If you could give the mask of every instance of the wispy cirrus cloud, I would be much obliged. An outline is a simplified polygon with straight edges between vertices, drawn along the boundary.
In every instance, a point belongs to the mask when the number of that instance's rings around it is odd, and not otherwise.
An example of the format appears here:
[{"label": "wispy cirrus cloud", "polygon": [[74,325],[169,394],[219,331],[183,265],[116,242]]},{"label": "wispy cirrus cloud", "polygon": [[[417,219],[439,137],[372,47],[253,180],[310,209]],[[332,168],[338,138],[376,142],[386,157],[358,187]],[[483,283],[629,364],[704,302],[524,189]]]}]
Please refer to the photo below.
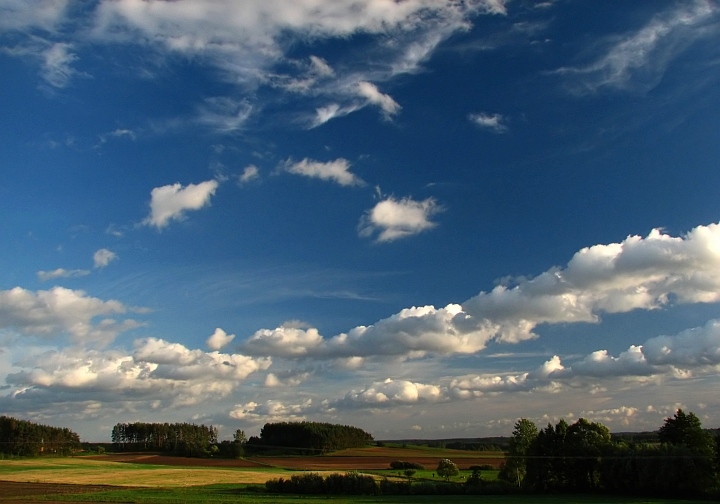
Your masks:
[{"label": "wispy cirrus cloud", "polygon": [[57,268],[57,269],[48,271],[42,270],[37,272],[38,279],[41,281],[48,281],[60,278],[75,278],[89,275],[91,271],[82,269],[73,269],[69,270],[62,268]]},{"label": "wispy cirrus cloud", "polygon": [[647,24],[637,31],[614,37],[606,41],[607,51],[592,62],[585,65],[558,68],[553,73],[567,77],[569,89],[578,94],[594,93],[603,88],[628,89],[648,89],[654,87],[664,73],[667,65],[696,40],[717,34],[720,23],[720,9],[714,2],[707,0],[694,0],[696,1],[679,4],[671,10],[658,14]]}]

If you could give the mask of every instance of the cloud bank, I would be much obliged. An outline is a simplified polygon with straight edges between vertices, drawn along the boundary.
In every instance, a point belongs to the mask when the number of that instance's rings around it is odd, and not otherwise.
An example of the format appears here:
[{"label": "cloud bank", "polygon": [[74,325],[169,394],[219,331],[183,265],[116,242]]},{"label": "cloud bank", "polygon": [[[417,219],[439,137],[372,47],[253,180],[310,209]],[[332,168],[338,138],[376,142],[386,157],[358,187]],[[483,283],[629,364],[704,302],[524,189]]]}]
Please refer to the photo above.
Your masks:
[{"label": "cloud bank", "polygon": [[281,327],[258,331],[242,345],[250,355],[268,355],[288,358],[395,357],[411,358],[427,355],[473,354],[484,349],[489,342],[514,343],[538,337],[534,331],[540,324],[597,323],[602,313],[621,313],[639,309],[652,310],[674,303],[708,303],[720,301],[720,224],[694,227],[686,236],[674,237],[655,229],[645,237],[631,235],[621,242],[584,248],[577,252],[564,268],[554,267],[532,279],[520,279],[516,285],[500,285],[488,292],[484,291],[460,304],[450,304],[443,308],[429,306],[409,308],[369,326],[358,326],[345,333],[325,338],[314,328]]}]

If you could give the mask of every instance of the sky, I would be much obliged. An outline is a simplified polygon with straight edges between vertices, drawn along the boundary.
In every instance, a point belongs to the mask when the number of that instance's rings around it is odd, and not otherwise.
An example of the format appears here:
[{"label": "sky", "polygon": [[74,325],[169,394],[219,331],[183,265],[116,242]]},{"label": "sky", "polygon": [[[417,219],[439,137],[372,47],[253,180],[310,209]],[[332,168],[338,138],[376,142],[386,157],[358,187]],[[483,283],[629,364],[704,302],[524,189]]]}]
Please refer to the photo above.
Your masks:
[{"label": "sky", "polygon": [[706,427],[720,427],[720,3],[713,0],[570,1],[487,0],[0,0],[0,413],[75,430],[86,441],[106,441],[118,421],[212,423],[227,440],[237,428],[256,436],[266,422],[305,420],[356,425],[379,439],[507,436],[521,416],[539,425],[584,417],[619,431],[655,430],[680,407],[696,413]]}]

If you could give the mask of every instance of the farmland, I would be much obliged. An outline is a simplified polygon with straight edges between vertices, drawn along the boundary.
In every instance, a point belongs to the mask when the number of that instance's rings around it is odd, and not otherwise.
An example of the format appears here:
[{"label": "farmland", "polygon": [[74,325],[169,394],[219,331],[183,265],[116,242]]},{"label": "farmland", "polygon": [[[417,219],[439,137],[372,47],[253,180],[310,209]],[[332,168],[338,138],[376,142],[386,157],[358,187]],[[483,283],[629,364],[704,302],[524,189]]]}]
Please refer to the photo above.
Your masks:
[{"label": "farmland", "polygon": [[[393,471],[387,470],[391,461],[401,460],[423,464],[428,470],[418,472],[416,477],[432,479],[432,472],[441,458],[451,458],[462,470],[456,481],[468,476],[468,466],[490,464],[496,467],[502,459],[502,453],[472,452],[414,447],[369,447],[336,452],[325,456],[305,457],[263,457],[236,460],[218,459],[195,459],[148,454],[117,454],[82,456],[67,458],[43,458],[0,461],[0,500],[18,504],[53,503],[94,503],[117,502],[156,503],[204,503],[327,502],[383,502],[387,503],[436,502],[437,496],[344,496],[301,497],[290,495],[269,495],[262,492],[262,483],[273,478],[287,478],[302,471],[310,471],[322,473],[360,471],[380,477],[394,477]],[[552,503],[577,502],[577,498],[545,496],[482,496],[483,501],[490,504],[501,504],[540,502]],[[615,497],[583,497],[583,502],[606,503],[632,502],[655,503],[679,503],[684,501],[671,501],[640,499],[619,499]],[[443,502],[477,502],[477,496],[443,496]],[[494,478],[496,471],[485,471],[483,477]]]}]

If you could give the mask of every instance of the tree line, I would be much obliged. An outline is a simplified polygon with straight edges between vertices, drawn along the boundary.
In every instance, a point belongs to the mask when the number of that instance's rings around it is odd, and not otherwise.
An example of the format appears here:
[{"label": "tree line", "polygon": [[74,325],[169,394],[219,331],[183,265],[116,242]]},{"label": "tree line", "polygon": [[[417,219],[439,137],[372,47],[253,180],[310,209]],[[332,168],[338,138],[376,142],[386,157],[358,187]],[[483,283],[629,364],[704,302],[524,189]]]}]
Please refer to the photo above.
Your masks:
[{"label": "tree line", "polygon": [[211,454],[218,441],[218,431],[216,427],[186,423],[153,423],[135,422],[133,423],[119,423],[114,426],[111,433],[111,439],[115,450],[122,451],[140,451],[165,452],[190,456],[202,456]]},{"label": "tree line", "polygon": [[564,419],[539,431],[531,420],[521,419],[515,425],[506,461],[501,469],[499,477],[526,490],[544,492],[610,492],[626,494],[675,496],[706,496],[720,492],[720,438],[703,429],[697,416],[679,409],[672,418],[667,418],[652,442],[635,442],[622,439],[613,440],[606,426],[582,418],[570,425]]},{"label": "tree line", "polygon": [[3,457],[8,456],[69,455],[81,448],[79,435],[68,428],[61,428],[43,425],[2,415],[0,419],[0,453]]},{"label": "tree line", "polygon": [[256,451],[269,448],[281,452],[294,452],[308,454],[320,454],[330,451],[363,447],[373,442],[373,436],[360,428],[346,425],[302,421],[304,422],[290,422],[266,423],[261,430],[260,437],[253,436],[249,438],[246,449]]}]

